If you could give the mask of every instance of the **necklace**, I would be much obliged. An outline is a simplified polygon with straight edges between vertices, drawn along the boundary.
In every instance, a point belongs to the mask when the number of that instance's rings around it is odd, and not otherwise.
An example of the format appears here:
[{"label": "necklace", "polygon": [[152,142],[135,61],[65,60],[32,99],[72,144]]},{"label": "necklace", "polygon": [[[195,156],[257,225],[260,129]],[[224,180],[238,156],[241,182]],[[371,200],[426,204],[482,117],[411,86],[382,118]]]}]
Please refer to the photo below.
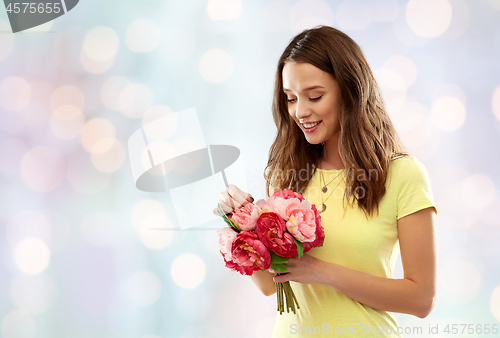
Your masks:
[{"label": "necklace", "polygon": [[328,190],[327,186],[331,183],[341,175],[342,171],[333,179],[327,184],[325,185],[322,184],[325,182],[323,175],[323,171],[321,171],[321,185],[323,186],[321,190],[322,190],[322,199],[321,212],[324,212],[326,209],[326,205],[325,203],[329,198],[335,191],[338,186],[339,186],[341,181],[339,179],[339,181],[336,186],[325,200],[323,198],[323,193],[326,193]]},{"label": "necklace", "polygon": [[[328,189],[327,190],[327,186],[337,178],[341,174],[339,174],[334,178],[329,182],[330,183],[324,185],[322,184],[323,185],[322,190],[323,193],[326,193]],[[325,182],[323,175],[323,171],[321,171],[321,177],[323,182]]]}]

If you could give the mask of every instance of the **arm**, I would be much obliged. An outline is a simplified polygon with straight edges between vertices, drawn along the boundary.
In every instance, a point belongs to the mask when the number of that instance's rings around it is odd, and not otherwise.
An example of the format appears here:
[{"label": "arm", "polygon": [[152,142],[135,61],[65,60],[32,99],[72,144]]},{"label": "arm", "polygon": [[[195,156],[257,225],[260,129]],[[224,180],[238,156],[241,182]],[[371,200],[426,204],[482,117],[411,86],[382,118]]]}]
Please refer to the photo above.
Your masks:
[{"label": "arm", "polygon": [[254,271],[251,277],[250,277],[259,290],[266,296],[270,296],[276,293],[276,289],[274,280],[273,279],[274,274],[268,271]]},{"label": "arm", "polygon": [[398,231],[404,275],[404,279],[392,279],[375,276],[335,264],[322,261],[306,254],[300,259],[292,259],[286,264],[289,273],[275,278],[275,282],[283,282],[289,280],[305,283],[315,283],[327,285],[353,299],[372,308],[379,310],[404,313],[414,315],[420,318],[425,318],[431,311],[435,304],[437,285],[437,246],[435,224],[435,217],[433,208],[427,208],[398,219]]}]

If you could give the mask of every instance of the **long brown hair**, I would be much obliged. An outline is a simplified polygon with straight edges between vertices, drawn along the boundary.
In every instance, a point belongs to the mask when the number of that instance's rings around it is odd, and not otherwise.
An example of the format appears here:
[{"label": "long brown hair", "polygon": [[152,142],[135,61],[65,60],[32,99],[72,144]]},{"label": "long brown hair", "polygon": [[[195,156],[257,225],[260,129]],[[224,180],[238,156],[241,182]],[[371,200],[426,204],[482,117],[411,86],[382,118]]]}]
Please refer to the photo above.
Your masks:
[{"label": "long brown hair", "polygon": [[[386,191],[385,185],[391,160],[407,154],[384,107],[377,83],[360,48],[349,36],[334,28],[327,26],[318,26],[306,30],[294,37],[286,48],[278,61],[272,107],[273,118],[277,128],[276,137],[269,151],[269,159],[264,172],[267,196],[271,194],[271,187],[278,190],[291,189],[302,194],[312,176],[308,169],[313,164],[317,167],[323,154],[324,144],[308,144],[303,132],[288,113],[287,97],[283,91],[282,72],[286,61],[309,63],[323,71],[331,74],[340,86],[341,93],[339,121],[340,131],[338,146],[342,163],[347,170],[345,194],[354,205],[354,200],[367,215],[373,215]],[[362,179],[358,173],[368,173],[377,172],[377,180]],[[305,178],[298,174],[305,170],[307,174]],[[363,194],[356,193],[360,188]]]}]

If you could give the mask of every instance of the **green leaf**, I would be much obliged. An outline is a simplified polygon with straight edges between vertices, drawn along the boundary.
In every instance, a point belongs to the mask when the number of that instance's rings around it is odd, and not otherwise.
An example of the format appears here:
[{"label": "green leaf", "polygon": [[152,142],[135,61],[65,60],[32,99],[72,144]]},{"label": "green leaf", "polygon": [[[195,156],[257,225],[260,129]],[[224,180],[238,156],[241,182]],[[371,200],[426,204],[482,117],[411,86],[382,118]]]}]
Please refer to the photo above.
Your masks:
[{"label": "green leaf", "polygon": [[290,259],[287,257],[283,257],[279,256],[273,252],[271,251],[270,250],[271,258],[271,268],[276,271],[285,272],[287,272],[287,269],[285,263]]},{"label": "green leaf", "polygon": [[279,264],[275,264],[271,263],[271,268],[276,271],[284,272],[288,272],[287,271],[286,265],[281,263]]},{"label": "green leaf", "polygon": [[217,211],[219,214],[224,220],[227,224],[238,232],[240,232],[240,231],[234,224],[227,216],[220,205],[219,203],[218,206]]},{"label": "green leaf", "polygon": [[271,251],[270,250],[271,257],[271,261],[277,263],[286,263],[289,259],[289,257],[282,257]]},{"label": "green leaf", "polygon": [[304,245],[294,237],[293,238],[295,243],[297,247],[297,252],[299,260],[303,255],[304,251]]}]

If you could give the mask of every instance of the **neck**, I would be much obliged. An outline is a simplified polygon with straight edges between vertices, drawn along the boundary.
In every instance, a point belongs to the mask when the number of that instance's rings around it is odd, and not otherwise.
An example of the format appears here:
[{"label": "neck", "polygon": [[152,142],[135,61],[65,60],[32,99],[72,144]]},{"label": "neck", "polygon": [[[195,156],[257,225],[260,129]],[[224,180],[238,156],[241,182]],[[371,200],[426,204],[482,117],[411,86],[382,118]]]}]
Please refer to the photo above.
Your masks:
[{"label": "neck", "polygon": [[344,169],[344,166],[342,162],[338,148],[338,133],[334,136],[327,140],[324,144],[324,149],[322,157],[320,161],[319,168],[327,170],[333,170]]}]

